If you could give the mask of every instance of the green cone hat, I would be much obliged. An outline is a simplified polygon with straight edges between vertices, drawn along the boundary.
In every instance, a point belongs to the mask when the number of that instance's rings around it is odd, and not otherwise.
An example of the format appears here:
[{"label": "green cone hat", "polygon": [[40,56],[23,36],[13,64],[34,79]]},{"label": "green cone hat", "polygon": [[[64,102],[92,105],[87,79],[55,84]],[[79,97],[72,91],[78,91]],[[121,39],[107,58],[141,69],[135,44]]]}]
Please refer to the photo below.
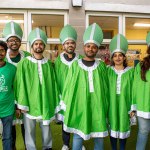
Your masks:
[{"label": "green cone hat", "polygon": [[64,26],[60,33],[60,37],[59,35],[61,43],[63,44],[66,42],[64,41],[71,40],[72,40],[76,42],[77,38],[77,33],[75,29],[70,25],[65,25],[67,26]]},{"label": "green cone hat", "polygon": [[99,47],[103,40],[103,34],[102,30],[98,24],[94,23],[88,27],[85,31],[83,37],[84,45],[88,43],[93,43],[97,45]]},{"label": "green cone hat", "polygon": [[116,52],[120,52],[124,54],[126,54],[126,53],[128,49],[128,43],[126,38],[121,34],[116,34],[118,35],[114,36],[110,43],[109,48],[111,52],[111,55]]},{"label": "green cone hat", "polygon": [[150,45],[150,31],[149,31],[146,37],[146,42],[149,47]]},{"label": "green cone hat", "polygon": [[13,21],[7,23],[6,24],[3,30],[3,34],[2,32],[4,39],[5,37],[6,42],[8,39],[9,38],[13,36],[17,37],[21,40],[22,40],[23,32],[19,24]]},{"label": "green cone hat", "polygon": [[28,40],[30,44],[31,47],[32,45],[36,40],[41,40],[46,46],[47,42],[47,37],[44,31],[38,28],[37,28],[33,30],[32,30],[29,35],[28,38]]}]

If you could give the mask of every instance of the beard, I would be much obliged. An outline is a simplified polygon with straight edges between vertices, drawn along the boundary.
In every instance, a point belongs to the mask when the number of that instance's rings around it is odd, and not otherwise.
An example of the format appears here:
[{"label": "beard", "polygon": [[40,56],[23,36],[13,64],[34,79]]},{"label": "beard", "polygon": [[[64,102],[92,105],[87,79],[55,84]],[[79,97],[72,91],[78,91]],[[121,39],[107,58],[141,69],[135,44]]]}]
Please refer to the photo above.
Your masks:
[{"label": "beard", "polygon": [[97,53],[90,53],[92,54],[86,53],[85,52],[86,57],[91,58],[95,58],[96,54]]},{"label": "beard", "polygon": [[32,50],[36,53],[43,53],[44,50],[39,48]]}]

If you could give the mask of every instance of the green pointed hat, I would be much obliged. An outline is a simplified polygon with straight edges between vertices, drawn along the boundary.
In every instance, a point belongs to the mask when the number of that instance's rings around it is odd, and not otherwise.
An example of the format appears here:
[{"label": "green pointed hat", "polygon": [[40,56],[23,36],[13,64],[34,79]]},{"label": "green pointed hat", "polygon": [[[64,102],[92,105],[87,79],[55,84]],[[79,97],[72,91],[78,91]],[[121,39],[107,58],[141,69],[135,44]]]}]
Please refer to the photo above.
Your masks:
[{"label": "green pointed hat", "polygon": [[149,47],[150,45],[150,31],[149,31],[146,37],[146,42]]},{"label": "green pointed hat", "polygon": [[19,24],[13,21],[7,23],[6,24],[3,30],[3,34],[2,32],[4,39],[5,37],[6,42],[8,39],[9,38],[13,36],[16,36],[17,37],[21,40],[22,40],[23,32]]},{"label": "green pointed hat", "polygon": [[128,49],[128,43],[126,38],[121,34],[116,34],[118,35],[114,36],[110,43],[109,48],[111,52],[111,55],[115,53],[116,52],[120,52],[124,54],[126,54],[126,53]]},{"label": "green pointed hat", "polygon": [[33,30],[32,30],[29,35],[28,38],[28,40],[30,44],[31,47],[32,45],[36,40],[41,40],[46,46],[47,42],[47,37],[44,31],[38,28],[37,28]]},{"label": "green pointed hat", "polygon": [[60,33],[60,37],[59,35],[61,43],[63,44],[66,42],[64,41],[71,40],[76,41],[77,39],[77,33],[75,29],[70,25],[65,25],[67,26],[64,26]]},{"label": "green pointed hat", "polygon": [[88,43],[93,43],[97,45],[99,47],[103,40],[103,34],[102,30],[98,24],[94,23],[88,27],[85,31],[83,37],[84,45]]}]

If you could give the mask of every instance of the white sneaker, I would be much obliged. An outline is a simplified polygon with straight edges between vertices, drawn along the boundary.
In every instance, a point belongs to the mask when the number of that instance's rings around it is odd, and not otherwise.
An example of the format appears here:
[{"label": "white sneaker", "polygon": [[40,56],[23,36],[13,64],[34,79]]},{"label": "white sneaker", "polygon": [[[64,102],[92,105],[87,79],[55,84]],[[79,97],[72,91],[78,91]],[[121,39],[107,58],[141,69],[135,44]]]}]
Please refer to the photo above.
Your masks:
[{"label": "white sneaker", "polygon": [[69,150],[69,147],[67,145],[63,145],[62,149],[60,150]]},{"label": "white sneaker", "polygon": [[86,150],[87,149],[83,146],[82,145],[82,150]]}]

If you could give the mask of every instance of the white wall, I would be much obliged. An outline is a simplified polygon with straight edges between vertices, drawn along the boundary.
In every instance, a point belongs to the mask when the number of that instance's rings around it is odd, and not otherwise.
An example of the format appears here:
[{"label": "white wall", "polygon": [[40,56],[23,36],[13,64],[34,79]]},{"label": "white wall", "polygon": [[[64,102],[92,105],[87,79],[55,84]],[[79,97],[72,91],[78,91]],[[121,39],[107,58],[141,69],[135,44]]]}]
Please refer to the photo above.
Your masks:
[{"label": "white wall", "polygon": [[68,1],[70,0],[4,0],[6,1],[1,1],[0,8],[12,8],[10,9],[15,8],[31,9],[69,9],[69,3]]}]

